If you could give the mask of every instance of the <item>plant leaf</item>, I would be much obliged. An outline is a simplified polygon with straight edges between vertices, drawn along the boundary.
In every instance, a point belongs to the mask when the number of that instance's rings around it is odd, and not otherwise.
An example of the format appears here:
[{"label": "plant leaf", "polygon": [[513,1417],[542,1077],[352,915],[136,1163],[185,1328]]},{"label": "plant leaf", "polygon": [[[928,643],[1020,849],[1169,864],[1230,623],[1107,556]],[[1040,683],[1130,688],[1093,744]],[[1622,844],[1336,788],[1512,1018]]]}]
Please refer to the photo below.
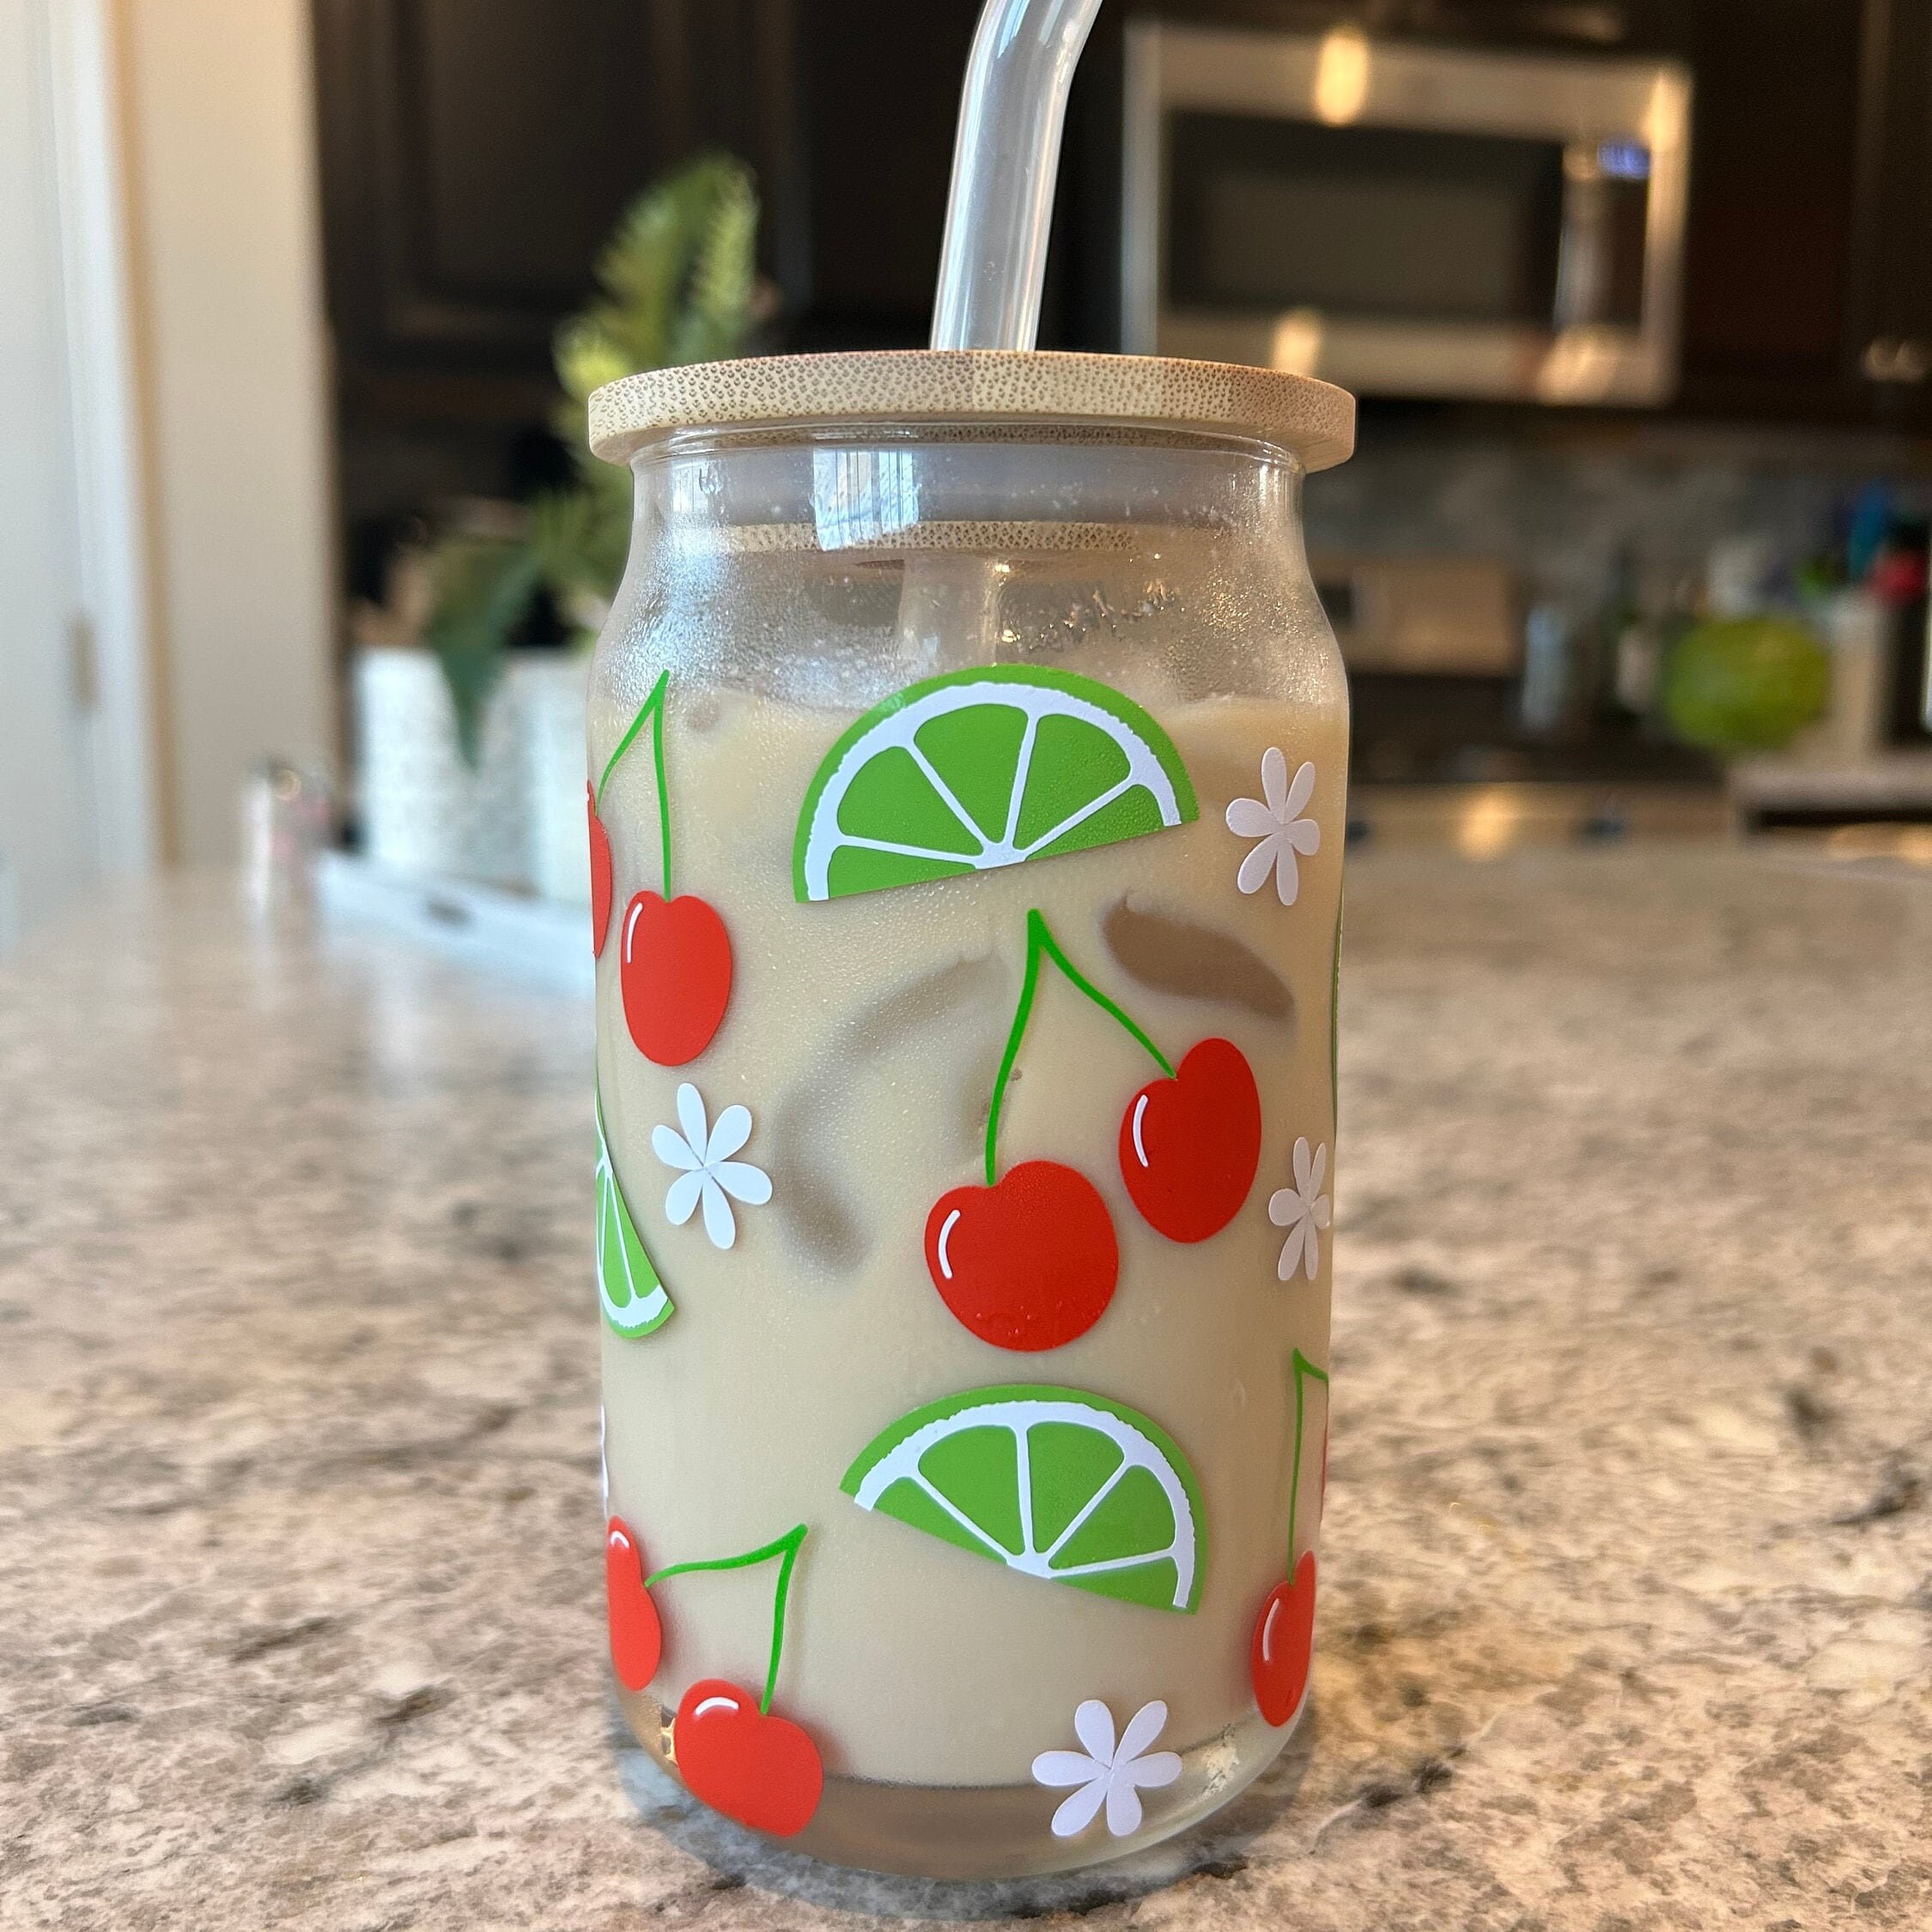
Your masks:
[{"label": "plant leaf", "polygon": [[559,329],[554,347],[557,374],[566,398],[552,419],[556,433],[576,453],[580,486],[533,506],[532,540],[544,580],[564,606],[610,603],[615,598],[628,550],[632,512],[630,477],[593,457],[587,448],[587,398],[595,388],[629,374],[742,354],[751,335],[756,310],[756,254],[759,206],[752,173],[728,155],[702,155],[664,177],[635,202],[618,225],[596,269],[603,298]]},{"label": "plant leaf", "polygon": [[445,539],[432,554],[437,603],[425,636],[440,660],[454,704],[461,755],[473,767],[478,760],[483,720],[507,644],[541,584],[565,610],[580,613],[611,603],[623,574],[632,518],[630,476],[592,457],[586,447],[587,400],[593,389],[632,373],[742,354],[751,335],[756,311],[756,249],[759,207],[751,171],[729,155],[700,155],[663,177],[635,201],[619,222],[596,266],[600,298],[556,331],[553,361],[563,395],[552,424],[576,457],[579,485],[532,504],[528,537],[523,543],[465,536]]},{"label": "plant leaf", "polygon": [[445,538],[431,555],[437,602],[424,637],[438,658],[453,701],[460,756],[473,769],[479,761],[483,716],[502,668],[502,654],[511,635],[526,613],[540,580],[535,557],[526,544],[494,538],[459,536]]}]

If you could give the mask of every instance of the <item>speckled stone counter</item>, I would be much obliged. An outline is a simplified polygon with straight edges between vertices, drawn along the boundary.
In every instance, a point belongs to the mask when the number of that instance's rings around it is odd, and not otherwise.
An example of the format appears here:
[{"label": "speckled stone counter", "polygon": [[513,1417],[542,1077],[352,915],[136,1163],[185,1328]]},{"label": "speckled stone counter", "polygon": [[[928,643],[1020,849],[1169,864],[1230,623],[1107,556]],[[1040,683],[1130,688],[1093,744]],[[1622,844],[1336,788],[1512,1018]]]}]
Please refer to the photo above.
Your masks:
[{"label": "speckled stone counter", "polygon": [[706,1820],[611,1738],[603,1661],[586,1012],[458,972],[380,936],[250,928],[220,881],[176,884],[74,920],[0,974],[0,1927],[133,1928],[842,1927],[1019,1911],[1109,1928],[1915,1928],[1932,1915],[1932,881],[1656,849],[1533,856],[1485,870],[1390,854],[1352,865],[1346,963],[1334,1452],[1312,1714],[1281,1763],[1202,1838],[1054,1884],[970,1892],[830,1874]]}]

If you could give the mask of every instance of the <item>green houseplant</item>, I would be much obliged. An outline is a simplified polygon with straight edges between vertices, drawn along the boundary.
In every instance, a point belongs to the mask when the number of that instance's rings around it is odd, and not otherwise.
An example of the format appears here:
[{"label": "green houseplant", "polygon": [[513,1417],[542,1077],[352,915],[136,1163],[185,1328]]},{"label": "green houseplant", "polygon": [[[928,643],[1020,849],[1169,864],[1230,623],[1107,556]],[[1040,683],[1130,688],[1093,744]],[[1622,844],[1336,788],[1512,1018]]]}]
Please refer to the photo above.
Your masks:
[{"label": "green houseplant", "polygon": [[629,374],[742,354],[752,337],[762,307],[755,264],[758,205],[751,172],[732,156],[708,154],[685,163],[647,189],[623,217],[596,266],[599,298],[561,326],[555,340],[555,367],[562,392],[551,422],[573,454],[577,475],[571,488],[538,497],[518,538],[448,535],[430,553],[433,605],[423,636],[439,660],[450,692],[462,756],[473,767],[477,760],[483,716],[504,665],[506,647],[543,589],[578,631],[594,635],[623,573],[631,514],[629,476],[592,457],[586,444],[587,399],[595,387]]}]

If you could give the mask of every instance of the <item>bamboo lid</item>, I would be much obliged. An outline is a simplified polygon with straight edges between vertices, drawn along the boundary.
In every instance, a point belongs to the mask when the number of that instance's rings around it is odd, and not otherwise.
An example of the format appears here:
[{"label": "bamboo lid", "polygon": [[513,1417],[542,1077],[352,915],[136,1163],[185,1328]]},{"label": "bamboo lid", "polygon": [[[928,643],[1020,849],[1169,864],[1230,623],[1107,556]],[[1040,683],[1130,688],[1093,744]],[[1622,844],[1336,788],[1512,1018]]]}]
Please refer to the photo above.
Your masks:
[{"label": "bamboo lid", "polygon": [[597,456],[621,465],[649,443],[682,428],[972,420],[1154,426],[1218,432],[1261,440],[1290,452],[1310,472],[1346,461],[1353,446],[1355,402],[1348,392],[1310,377],[1246,366],[1146,356],[1006,350],[898,351],[778,356],[690,364],[627,377],[595,390],[589,401],[589,441]]}]

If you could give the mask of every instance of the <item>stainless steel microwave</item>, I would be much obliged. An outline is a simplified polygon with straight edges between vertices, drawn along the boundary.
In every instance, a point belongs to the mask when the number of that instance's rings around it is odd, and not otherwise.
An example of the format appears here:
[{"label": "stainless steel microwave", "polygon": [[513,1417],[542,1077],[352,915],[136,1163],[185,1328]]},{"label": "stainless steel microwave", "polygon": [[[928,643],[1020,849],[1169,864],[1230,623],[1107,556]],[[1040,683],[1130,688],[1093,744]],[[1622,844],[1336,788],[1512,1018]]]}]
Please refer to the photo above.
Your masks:
[{"label": "stainless steel microwave", "polygon": [[1122,316],[1127,349],[1247,362],[1319,375],[1363,392],[1584,404],[1656,404],[1674,391],[1692,100],[1690,76],[1672,61],[1491,52],[1374,39],[1352,28],[1303,36],[1142,22],[1129,30],[1123,144]]}]

